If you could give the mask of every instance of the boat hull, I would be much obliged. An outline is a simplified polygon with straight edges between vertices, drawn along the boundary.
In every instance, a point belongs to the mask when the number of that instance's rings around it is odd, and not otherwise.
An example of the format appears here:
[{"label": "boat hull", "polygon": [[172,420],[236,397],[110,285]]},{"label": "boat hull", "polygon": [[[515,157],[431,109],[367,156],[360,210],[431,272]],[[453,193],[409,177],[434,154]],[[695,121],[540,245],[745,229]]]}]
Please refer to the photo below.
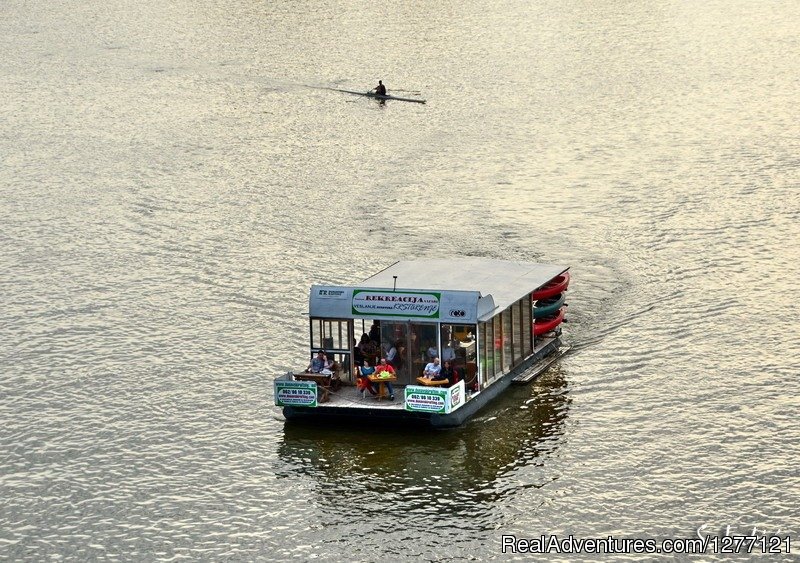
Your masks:
[{"label": "boat hull", "polygon": [[[559,338],[555,338],[535,352],[530,358],[486,387],[479,393],[474,394],[463,406],[447,414],[416,412],[399,409],[371,408],[352,408],[336,406],[321,406],[313,407],[287,406],[283,407],[283,416],[290,421],[311,421],[325,423],[349,422],[359,424],[411,425],[443,428],[459,426],[498,397],[515,379],[519,381],[520,377],[531,371],[539,370],[536,376],[556,358],[564,354],[568,348],[563,346]],[[531,381],[536,377],[528,377],[525,381]]]},{"label": "boat hull", "polygon": [[332,89],[339,92],[340,92],[363,96],[383,100],[391,100],[409,102],[425,104],[427,100],[408,98],[400,97],[389,95],[380,95],[373,92],[363,92],[353,91],[341,89]]}]

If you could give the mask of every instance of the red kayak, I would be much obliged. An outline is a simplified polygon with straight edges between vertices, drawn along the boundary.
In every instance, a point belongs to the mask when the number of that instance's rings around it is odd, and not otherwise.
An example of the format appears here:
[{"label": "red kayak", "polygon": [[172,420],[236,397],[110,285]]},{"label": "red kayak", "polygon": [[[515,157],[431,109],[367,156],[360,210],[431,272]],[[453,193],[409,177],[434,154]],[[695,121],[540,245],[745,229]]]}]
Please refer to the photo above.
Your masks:
[{"label": "red kayak", "polygon": [[564,273],[552,279],[546,284],[532,293],[531,296],[533,300],[539,300],[554,296],[566,290],[569,284],[570,278],[569,272],[564,272]]},{"label": "red kayak", "polygon": [[539,336],[556,328],[559,324],[563,322],[566,310],[566,308],[562,306],[554,316],[537,319],[535,319],[533,326],[533,331],[535,336]]}]

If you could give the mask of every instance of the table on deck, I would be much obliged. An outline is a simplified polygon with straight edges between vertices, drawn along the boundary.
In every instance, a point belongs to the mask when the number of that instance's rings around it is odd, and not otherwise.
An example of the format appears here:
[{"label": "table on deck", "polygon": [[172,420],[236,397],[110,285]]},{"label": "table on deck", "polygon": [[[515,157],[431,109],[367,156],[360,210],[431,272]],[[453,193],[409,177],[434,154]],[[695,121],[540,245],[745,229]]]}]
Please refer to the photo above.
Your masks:
[{"label": "table on deck", "polygon": [[376,398],[377,400],[381,400],[386,394],[385,382],[393,383],[397,381],[397,376],[386,377],[382,377],[374,375],[369,375],[368,378],[370,382],[374,384],[378,384],[378,392]]},{"label": "table on deck", "polygon": [[329,401],[329,394],[332,376],[319,373],[294,373],[294,379],[298,381],[312,381],[317,384],[318,394],[318,402],[323,403]]},{"label": "table on deck", "polygon": [[429,379],[425,377],[419,377],[415,380],[421,385],[426,386],[449,386],[449,379],[446,378],[437,380],[433,379]]}]

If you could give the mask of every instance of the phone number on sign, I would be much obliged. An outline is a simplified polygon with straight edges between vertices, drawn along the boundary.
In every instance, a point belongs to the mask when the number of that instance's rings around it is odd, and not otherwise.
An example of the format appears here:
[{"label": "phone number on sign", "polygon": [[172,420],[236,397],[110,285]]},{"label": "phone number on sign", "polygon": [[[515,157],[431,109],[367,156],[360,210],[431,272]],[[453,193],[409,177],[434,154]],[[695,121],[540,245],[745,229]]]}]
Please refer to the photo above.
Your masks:
[{"label": "phone number on sign", "polygon": [[789,535],[783,536],[774,535],[764,536],[708,536],[687,539],[677,538],[673,539],[667,538],[659,543],[656,539],[633,538],[619,538],[612,536],[595,539],[578,539],[571,535],[563,538],[553,535],[519,539],[513,535],[502,535],[501,540],[502,553],[538,553],[542,554],[563,553],[579,553],[600,554],[607,553],[664,554],[725,554],[761,552],[767,554],[791,553],[791,540]]}]

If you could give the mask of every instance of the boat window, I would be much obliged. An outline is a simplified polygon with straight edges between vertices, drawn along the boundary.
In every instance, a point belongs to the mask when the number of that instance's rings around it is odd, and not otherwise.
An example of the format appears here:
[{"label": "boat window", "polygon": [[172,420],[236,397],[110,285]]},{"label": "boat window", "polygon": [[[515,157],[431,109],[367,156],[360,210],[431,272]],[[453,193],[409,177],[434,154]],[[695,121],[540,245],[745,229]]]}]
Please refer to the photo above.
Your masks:
[{"label": "boat window", "polygon": [[532,301],[528,295],[525,298],[521,300],[521,330],[523,341],[523,356],[526,357],[533,353],[532,332]]},{"label": "boat window", "polygon": [[493,358],[493,376],[498,375],[502,372],[502,335],[501,316],[497,314],[493,319],[493,338],[492,342]]},{"label": "boat window", "polygon": [[473,362],[477,362],[477,352],[476,325],[459,325],[443,324],[441,327],[441,344],[440,357],[442,361],[452,361],[455,366],[465,368],[467,363]]},{"label": "boat window", "polygon": [[514,363],[515,365],[521,362],[522,358],[524,357],[523,348],[523,341],[521,328],[522,326],[522,309],[523,303],[521,299],[512,306],[512,340]]},{"label": "boat window", "polygon": [[348,320],[339,320],[315,318],[310,318],[310,325],[311,338],[310,355],[314,356],[317,350],[323,349],[328,357],[336,362],[346,374],[351,371],[350,350],[353,338],[352,333],[352,322]]},{"label": "boat window", "polygon": [[492,345],[493,339],[492,323],[483,322],[479,324],[480,352],[481,356],[480,367],[480,381],[486,381],[493,373],[493,349]]},{"label": "boat window", "polygon": [[348,320],[338,320],[311,318],[311,349],[316,350],[321,348],[325,350],[349,350],[352,339]]},{"label": "boat window", "polygon": [[421,375],[425,365],[429,360],[429,349],[432,349],[434,355],[439,355],[437,335],[437,325],[433,323],[416,323],[404,321],[395,322],[383,320],[379,322],[380,328],[380,357],[386,357],[391,349],[395,348],[396,358],[392,362],[397,372],[399,383],[406,383]]},{"label": "boat window", "polygon": [[503,359],[502,365],[505,372],[509,371],[513,363],[512,342],[512,307],[502,312],[502,337]]},{"label": "boat window", "polygon": [[359,319],[361,318],[353,320],[354,326],[354,333],[359,343],[361,341],[361,337],[365,334],[369,336],[371,331],[373,331],[373,334],[379,334],[379,325],[377,329],[372,329],[372,324],[380,322],[367,319]]},{"label": "boat window", "polygon": [[426,364],[431,361],[433,357],[440,357],[440,350],[438,344],[437,325],[429,323],[414,323],[412,328],[418,347],[414,347],[410,352],[414,365],[413,370],[415,374],[421,374]]}]

